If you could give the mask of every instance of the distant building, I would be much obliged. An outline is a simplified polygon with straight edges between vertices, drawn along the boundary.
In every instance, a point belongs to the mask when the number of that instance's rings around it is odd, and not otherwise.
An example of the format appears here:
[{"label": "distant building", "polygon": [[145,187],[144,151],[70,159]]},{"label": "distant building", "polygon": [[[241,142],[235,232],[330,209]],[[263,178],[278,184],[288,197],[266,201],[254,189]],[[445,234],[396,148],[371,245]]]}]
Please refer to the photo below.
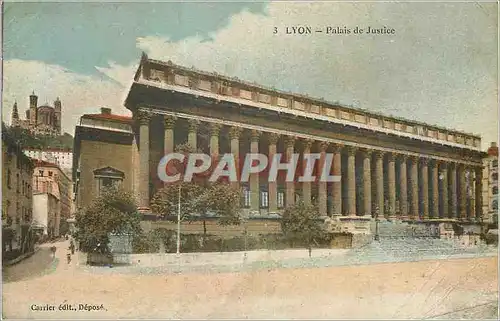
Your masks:
[{"label": "distant building", "polygon": [[35,135],[47,135],[56,136],[61,134],[62,105],[60,100],[57,97],[53,107],[46,104],[38,107],[38,97],[33,93],[29,97],[30,104],[28,110],[26,110],[26,119],[24,120],[20,118],[17,103],[16,101],[13,106],[11,125],[14,127],[20,127],[28,130]]},{"label": "distant building", "polygon": [[33,224],[43,231],[43,234],[49,237],[56,237],[68,231],[67,220],[71,216],[72,206],[71,201],[72,181],[57,164],[41,160],[36,160],[33,178]]},{"label": "distant building", "polygon": [[56,164],[64,170],[67,169],[71,169],[72,163],[73,153],[71,149],[67,149],[49,148],[43,149],[25,148],[24,153],[31,158],[48,162]]},{"label": "distant building", "polygon": [[3,250],[5,251],[21,247],[23,236],[23,226],[30,226],[32,219],[32,177],[34,166],[30,158],[23,154],[22,147],[17,144],[4,128],[2,128],[2,212]]},{"label": "distant building", "polygon": [[487,155],[483,161],[483,211],[485,215],[485,221],[494,223],[498,223],[498,147],[496,143],[492,142],[490,146],[487,151]]}]

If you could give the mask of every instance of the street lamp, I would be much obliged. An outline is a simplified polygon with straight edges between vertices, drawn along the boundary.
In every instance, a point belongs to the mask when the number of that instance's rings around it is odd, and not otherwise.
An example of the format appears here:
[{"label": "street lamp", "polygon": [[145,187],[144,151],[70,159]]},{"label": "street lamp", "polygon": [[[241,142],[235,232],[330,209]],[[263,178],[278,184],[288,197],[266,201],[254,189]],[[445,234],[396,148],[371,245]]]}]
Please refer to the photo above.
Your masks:
[{"label": "street lamp", "polygon": [[379,210],[378,205],[375,209],[375,224],[376,224],[374,240],[378,241],[380,240],[378,230],[378,226],[379,220],[378,218],[379,214]]},{"label": "street lamp", "polygon": [[178,202],[177,221],[177,236],[176,253],[178,257],[180,254],[180,228],[181,210],[181,184],[179,184],[178,193]]}]

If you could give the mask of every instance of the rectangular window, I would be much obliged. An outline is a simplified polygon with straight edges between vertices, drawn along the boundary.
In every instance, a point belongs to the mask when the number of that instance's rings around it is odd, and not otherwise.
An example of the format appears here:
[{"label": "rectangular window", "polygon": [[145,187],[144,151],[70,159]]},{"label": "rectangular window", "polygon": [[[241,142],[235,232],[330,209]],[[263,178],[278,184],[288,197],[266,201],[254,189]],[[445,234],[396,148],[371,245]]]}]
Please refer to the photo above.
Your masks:
[{"label": "rectangular window", "polygon": [[98,179],[98,183],[99,195],[100,195],[105,191],[103,190],[108,189],[112,187],[117,187],[121,183],[121,179],[117,178],[105,177],[99,177]]},{"label": "rectangular window", "polygon": [[250,191],[246,186],[243,191],[243,206],[246,208],[250,207],[251,202],[251,198]]},{"label": "rectangular window", "polygon": [[280,208],[284,208],[285,202],[285,193],[282,191],[278,191],[277,196],[277,207]]},{"label": "rectangular window", "polygon": [[268,203],[268,191],[261,191],[260,194],[260,207],[263,208],[268,208],[269,204]]},{"label": "rectangular window", "polygon": [[43,170],[39,170],[39,176],[42,177],[44,176],[44,171]]},{"label": "rectangular window", "polygon": [[49,171],[48,174],[49,177],[52,177],[53,173],[52,171]]},{"label": "rectangular window", "polygon": [[7,186],[10,190],[11,188],[11,171],[12,170],[8,169],[7,174]]}]

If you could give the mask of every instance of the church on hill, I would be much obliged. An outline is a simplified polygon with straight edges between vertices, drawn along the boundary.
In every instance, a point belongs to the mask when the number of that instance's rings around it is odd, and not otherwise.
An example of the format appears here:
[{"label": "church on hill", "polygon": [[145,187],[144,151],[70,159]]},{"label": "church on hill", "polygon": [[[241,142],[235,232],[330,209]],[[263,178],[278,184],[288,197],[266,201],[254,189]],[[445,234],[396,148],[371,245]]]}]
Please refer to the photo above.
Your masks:
[{"label": "church on hill", "polygon": [[29,97],[30,104],[28,110],[26,110],[26,119],[24,120],[20,118],[16,101],[13,106],[11,126],[15,127],[20,127],[29,130],[32,134],[39,135],[45,135],[56,136],[61,135],[61,129],[62,107],[61,102],[58,97],[54,102],[54,106],[50,106],[46,104],[38,107],[38,95],[37,97],[34,92]]}]

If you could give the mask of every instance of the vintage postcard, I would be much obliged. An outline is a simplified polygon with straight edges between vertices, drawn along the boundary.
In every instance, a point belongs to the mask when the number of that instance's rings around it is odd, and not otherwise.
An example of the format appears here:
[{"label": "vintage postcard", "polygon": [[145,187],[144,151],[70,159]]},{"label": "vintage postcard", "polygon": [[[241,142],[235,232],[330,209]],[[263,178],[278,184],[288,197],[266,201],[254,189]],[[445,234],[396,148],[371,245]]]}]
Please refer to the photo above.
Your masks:
[{"label": "vintage postcard", "polygon": [[498,319],[498,2],[277,1],[115,2],[2,2],[2,318],[13,319]]}]

